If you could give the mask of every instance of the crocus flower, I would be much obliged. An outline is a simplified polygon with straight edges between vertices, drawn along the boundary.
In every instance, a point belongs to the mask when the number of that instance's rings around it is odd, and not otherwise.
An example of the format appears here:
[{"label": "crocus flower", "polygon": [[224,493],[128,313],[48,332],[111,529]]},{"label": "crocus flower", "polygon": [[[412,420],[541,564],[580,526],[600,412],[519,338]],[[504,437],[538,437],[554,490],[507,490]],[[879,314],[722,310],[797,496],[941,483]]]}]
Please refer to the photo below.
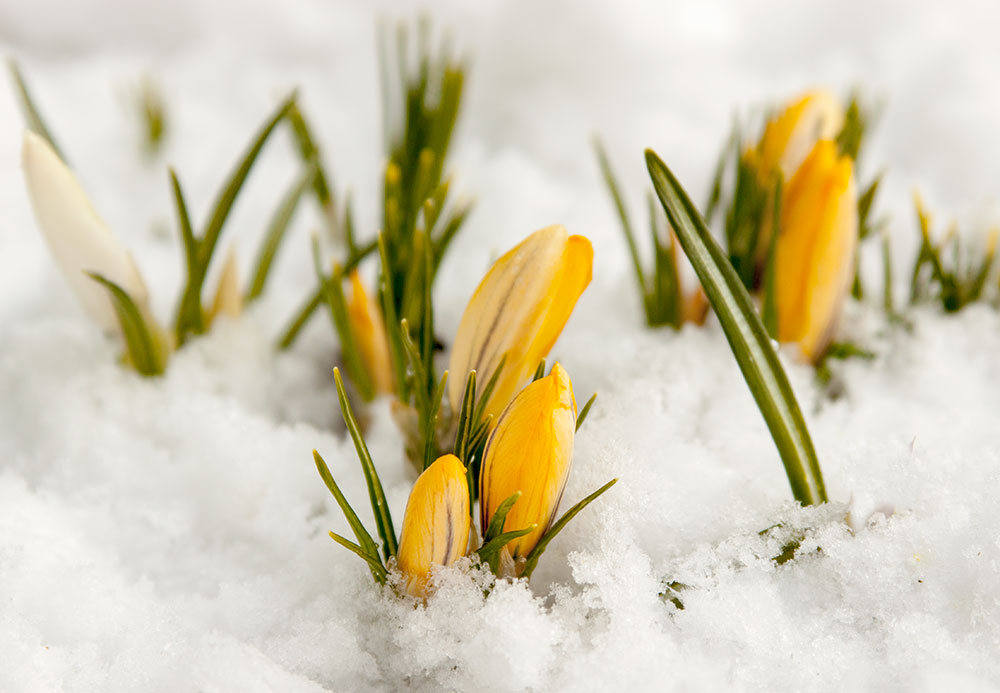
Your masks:
[{"label": "crocus flower", "polygon": [[550,374],[531,383],[518,394],[502,413],[486,444],[480,478],[481,526],[485,530],[499,505],[519,490],[521,495],[511,508],[505,520],[504,531],[511,531],[537,525],[535,530],[508,543],[500,553],[500,574],[509,576],[518,574],[526,558],[551,525],[560,502],[571,468],[577,411],[570,378],[560,364],[556,362]]},{"label": "crocus flower", "polygon": [[467,375],[472,369],[477,371],[477,386],[482,389],[503,359],[504,365],[483,412],[497,416],[547,355],[566,323],[578,299],[591,280],[593,251],[590,241],[581,236],[570,236],[563,226],[554,225],[535,232],[499,259],[484,277],[467,305],[457,332],[450,360],[449,397],[453,411],[458,411]]},{"label": "crocus flower", "polygon": [[819,139],[834,139],[844,125],[844,108],[836,95],[826,90],[818,89],[807,92],[785,107],[782,112],[768,122],[756,150],[756,163],[762,176],[769,176],[776,168],[780,169],[786,180],[794,174]]},{"label": "crocus flower", "polygon": [[373,299],[369,297],[358,271],[354,270],[350,275],[351,289],[347,305],[348,319],[362,359],[378,393],[390,393],[393,389],[391,357],[386,333],[380,310]]},{"label": "crocus flower", "polygon": [[778,336],[779,341],[797,343],[803,356],[814,363],[820,358],[831,341],[854,271],[854,255],[858,239],[858,212],[852,160],[846,156],[839,156],[834,141],[823,140],[818,142],[784,189],[775,261],[775,282]]},{"label": "crocus flower", "polygon": [[397,555],[397,566],[405,576],[407,593],[419,597],[425,595],[427,578],[432,565],[448,566],[466,554],[471,523],[468,487],[465,467],[454,454],[441,456],[419,476],[412,489],[406,507]]},{"label": "crocus flower", "polygon": [[148,294],[145,284],[128,252],[111,233],[90,203],[77,179],[46,141],[31,131],[25,131],[22,150],[22,162],[27,188],[37,223],[62,274],[85,311],[106,331],[119,331],[115,310],[106,290],[84,272],[96,272],[121,287],[144,312],[148,314]]}]

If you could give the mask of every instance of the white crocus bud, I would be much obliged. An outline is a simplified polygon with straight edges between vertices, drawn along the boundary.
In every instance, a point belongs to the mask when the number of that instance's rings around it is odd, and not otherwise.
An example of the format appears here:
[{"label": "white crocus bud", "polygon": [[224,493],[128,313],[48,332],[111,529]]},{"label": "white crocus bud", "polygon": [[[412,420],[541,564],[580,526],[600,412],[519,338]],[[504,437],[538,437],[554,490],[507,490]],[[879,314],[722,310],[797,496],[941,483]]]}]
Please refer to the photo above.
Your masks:
[{"label": "white crocus bud", "polygon": [[60,270],[84,309],[100,326],[109,331],[119,331],[118,322],[108,291],[84,272],[96,272],[123,288],[138,306],[145,308],[149,302],[147,289],[129,253],[112,234],[93,208],[75,176],[46,141],[31,131],[24,131],[22,161],[27,188],[36,220]]}]

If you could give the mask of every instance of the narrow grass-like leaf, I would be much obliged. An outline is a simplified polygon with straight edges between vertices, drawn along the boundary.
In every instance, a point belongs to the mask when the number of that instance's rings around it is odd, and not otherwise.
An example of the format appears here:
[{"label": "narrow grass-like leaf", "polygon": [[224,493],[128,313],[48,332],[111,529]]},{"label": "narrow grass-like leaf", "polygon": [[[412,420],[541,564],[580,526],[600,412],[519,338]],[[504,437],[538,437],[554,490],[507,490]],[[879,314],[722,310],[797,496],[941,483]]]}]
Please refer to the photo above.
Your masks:
[{"label": "narrow grass-like leaf", "polygon": [[[300,308],[283,332],[277,344],[277,349],[284,350],[290,348],[304,327],[323,301],[325,290],[324,286],[320,283],[302,303]],[[343,266],[342,272],[348,274],[366,257],[377,248],[377,241],[373,240],[358,250]]]},{"label": "narrow grass-like leaf", "polygon": [[533,532],[537,528],[537,524],[532,524],[525,528],[502,533],[482,545],[476,552],[482,562],[486,563],[494,574],[498,573],[499,567],[499,558],[500,552],[509,542]]},{"label": "narrow grass-like leaf", "polygon": [[532,382],[534,382],[545,376],[546,360],[542,359],[536,369],[532,377]]},{"label": "narrow grass-like leaf", "polygon": [[459,412],[457,416],[456,437],[453,448],[455,454],[465,465],[469,467],[468,452],[466,446],[472,432],[473,422],[472,417],[475,405],[476,371],[472,370],[468,375]]},{"label": "narrow grass-like leaf", "polygon": [[40,111],[36,105],[18,64],[13,58],[8,58],[7,63],[26,125],[30,130],[44,139],[52,148],[61,160],[69,166],[67,159],[55,140],[41,115]]},{"label": "narrow grass-like leaf", "polygon": [[647,281],[644,275],[634,232],[617,182],[602,144],[598,138],[594,138],[593,143],[601,172],[621,222],[622,230],[626,240],[639,289],[640,297],[645,297],[647,293]]},{"label": "narrow grass-like leaf", "polygon": [[[314,462],[320,475],[328,489],[334,497],[359,543],[360,547],[366,554],[378,557],[378,547],[374,540],[368,532],[336,483],[325,461],[317,451],[313,450]],[[373,568],[373,576],[377,581],[381,581]]]},{"label": "narrow grass-like leaf", "polygon": [[434,462],[437,457],[438,450],[436,442],[436,427],[447,380],[449,372],[445,371],[442,376],[432,401],[432,407],[425,421],[424,436],[424,448],[423,469],[425,470]]},{"label": "narrow grass-like leaf", "polygon": [[882,258],[883,280],[884,289],[883,292],[883,306],[887,316],[895,316],[893,292],[893,274],[892,269],[890,240],[888,231],[884,229],[882,233]]},{"label": "narrow grass-like leaf", "polygon": [[470,455],[475,459],[477,456],[477,452],[485,442],[490,430],[494,415],[490,414],[475,428],[470,436],[467,446]]},{"label": "narrow grass-like leaf", "polygon": [[497,508],[492,517],[484,534],[484,542],[488,542],[502,533],[506,518],[513,506],[520,498],[522,492],[518,491],[504,500]]},{"label": "narrow grass-like leaf", "polygon": [[336,542],[354,553],[364,560],[369,566],[377,582],[384,584],[387,576],[387,572],[377,554],[372,555],[368,553],[358,545],[335,533],[330,530],[329,536]]},{"label": "narrow grass-like leaf", "polygon": [[435,276],[439,265],[451,242],[457,234],[468,217],[472,209],[472,202],[466,202],[460,204],[448,217],[438,237],[433,240],[434,259],[433,270]]},{"label": "narrow grass-like leaf", "polygon": [[264,144],[276,126],[280,122],[294,102],[294,93],[286,99],[258,132],[217,197],[204,232],[198,243],[197,271],[189,276],[180,300],[175,325],[175,330],[178,344],[182,344],[190,333],[202,333],[206,326],[202,317],[201,295],[203,284],[220,235],[224,224],[240,191]]},{"label": "narrow grass-like leaf", "polygon": [[295,102],[296,96],[294,92],[282,102],[270,118],[259,130],[232,173],[217,198],[201,241],[201,264],[206,270],[223,226],[243,185],[261,150],[276,126],[286,115]]},{"label": "narrow grass-like leaf", "polygon": [[400,322],[398,318],[391,274],[391,265],[389,261],[385,232],[378,234],[378,246],[381,265],[379,294],[381,298],[384,324],[386,328],[391,360],[396,381],[396,394],[400,401],[408,403],[410,391],[406,371],[406,353],[401,332]]},{"label": "narrow grass-like leaf", "polygon": [[318,242],[314,236],[313,255],[317,280],[324,289],[324,299],[329,309],[331,319],[340,342],[341,352],[348,374],[364,401],[369,401],[375,396],[375,388],[366,366],[349,320],[346,299],[344,295],[342,270],[336,265],[330,278],[325,276],[320,265]]},{"label": "narrow grass-like leaf", "polygon": [[300,154],[302,161],[315,166],[315,174],[310,181],[315,195],[324,213],[331,223],[336,223],[336,207],[331,186],[320,159],[320,152],[309,126],[297,102],[293,102],[287,112],[287,121],[290,126]]},{"label": "narrow grass-like leaf", "polygon": [[313,292],[303,303],[301,308],[298,310],[276,345],[281,351],[291,347],[298,335],[321,304],[325,293],[325,286],[321,284]]},{"label": "narrow grass-like leaf", "polygon": [[338,369],[334,367],[334,377],[340,406],[344,420],[355,446],[368,487],[372,508],[379,534],[383,541],[383,552],[386,560],[397,554],[398,546],[395,532],[388,504],[379,477],[352,410]]},{"label": "narrow grass-like leaf", "polygon": [[520,498],[522,492],[518,491],[507,498],[498,506],[491,519],[483,537],[483,544],[476,552],[482,561],[488,564],[492,571],[496,573],[498,569],[499,555],[500,550],[508,543],[514,539],[528,534],[537,527],[536,523],[527,528],[504,532],[503,530],[506,518],[513,506]]},{"label": "narrow grass-like leaf", "polygon": [[412,339],[410,334],[408,321],[404,318],[400,323],[400,334],[403,347],[409,362],[409,369],[416,384],[415,392],[416,406],[418,412],[425,412],[429,407],[429,400],[425,386],[427,376],[419,349]]},{"label": "narrow grass-like leaf", "polygon": [[706,204],[704,216],[706,224],[710,224],[722,199],[723,182],[730,157],[734,152],[738,157],[740,136],[739,135],[739,121],[734,119],[734,123],[729,137],[720,152],[714,171],[709,198]]},{"label": "narrow grass-like leaf", "polygon": [[507,354],[505,353],[502,357],[496,368],[480,394],[478,399],[473,417],[473,421],[479,421],[482,417],[486,404],[495,388],[502,370],[506,364]]},{"label": "narrow grass-like leaf", "polygon": [[596,391],[588,400],[580,411],[577,417],[576,426],[575,430],[578,431],[587,417],[597,397]]},{"label": "narrow grass-like leaf", "polygon": [[185,252],[186,275],[189,279],[197,272],[198,254],[198,242],[194,234],[187,206],[179,180],[174,169],[169,167],[169,176],[178,219],[178,223]]},{"label": "narrow grass-like leaf", "polygon": [[146,376],[162,375],[166,364],[166,353],[156,334],[156,329],[149,326],[141,310],[128,293],[117,284],[95,272],[85,273],[106,288],[109,292],[125,343],[128,360],[139,373]]},{"label": "narrow grass-like leaf", "polygon": [[826,502],[827,498],[819,465],[806,425],[790,385],[765,329],[740,278],[721,250],[680,184],[654,151],[646,150],[646,160],[654,187],[686,254],[694,268],[720,322],[750,390],[766,422],[780,454],[795,498],[804,505]]},{"label": "narrow grass-like leaf", "polygon": [[619,479],[615,478],[608,482],[600,488],[580,501],[571,508],[556,522],[546,531],[527,557],[522,576],[530,579],[531,575],[537,564],[539,559],[551,541],[577,514],[616,483]]},{"label": "narrow grass-like leaf", "polygon": [[271,219],[256,260],[252,281],[246,293],[246,300],[250,301],[256,298],[262,293],[275,257],[303,194],[317,174],[316,162],[313,160],[302,175],[296,180],[286,193]]},{"label": "narrow grass-like leaf", "polygon": [[776,259],[780,229],[781,206],[783,181],[779,173],[775,186],[773,199],[772,214],[771,242],[768,248],[764,277],[762,317],[762,322],[769,336],[773,339],[777,339],[778,333],[777,278]]}]

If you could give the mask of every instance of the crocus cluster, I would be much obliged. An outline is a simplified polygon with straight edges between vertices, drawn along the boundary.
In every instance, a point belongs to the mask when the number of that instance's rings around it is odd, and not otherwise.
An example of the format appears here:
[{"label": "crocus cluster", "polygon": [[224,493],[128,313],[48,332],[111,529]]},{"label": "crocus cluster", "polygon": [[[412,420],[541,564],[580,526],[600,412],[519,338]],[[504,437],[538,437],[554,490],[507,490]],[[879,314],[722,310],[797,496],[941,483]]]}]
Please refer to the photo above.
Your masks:
[{"label": "crocus cluster", "polygon": [[[472,551],[500,577],[528,577],[548,542],[570,518],[608,486],[580,502],[557,523],[556,514],[570,473],[578,412],[568,372],[557,361],[546,376],[541,366],[591,278],[593,251],[587,238],[569,235],[561,225],[538,230],[499,259],[480,282],[463,315],[450,358],[453,385],[449,397],[453,417],[469,416],[474,408],[477,426],[488,433],[483,446],[455,446],[454,454],[442,454],[422,471],[410,492],[398,545],[384,552],[402,575],[402,589],[415,597],[425,597],[432,566],[449,566]],[[362,284],[354,277],[350,312],[364,346],[360,349],[374,367],[383,348],[373,336],[380,321],[371,317],[376,309],[367,299]],[[365,529],[352,522],[359,544],[334,535],[338,542],[365,557],[380,582],[388,572]],[[319,457],[320,471],[347,515],[355,518]],[[386,514],[378,527],[387,547],[394,545],[391,521]],[[366,467],[372,489],[381,489],[373,467]],[[474,531],[475,497],[479,500],[479,531]],[[359,432],[352,431],[360,451],[364,446]],[[462,407],[463,402],[475,402],[475,407]]]}]

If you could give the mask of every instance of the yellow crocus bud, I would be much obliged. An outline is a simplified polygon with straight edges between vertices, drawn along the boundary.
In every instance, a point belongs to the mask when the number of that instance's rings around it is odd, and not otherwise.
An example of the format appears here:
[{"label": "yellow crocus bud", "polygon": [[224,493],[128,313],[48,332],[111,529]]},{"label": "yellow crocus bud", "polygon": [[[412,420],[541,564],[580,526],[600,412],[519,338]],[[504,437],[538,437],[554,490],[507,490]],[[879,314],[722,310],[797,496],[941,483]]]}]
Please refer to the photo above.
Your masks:
[{"label": "yellow crocus bud", "polygon": [[384,323],[381,317],[381,312],[376,304],[368,295],[358,271],[354,270],[350,275],[351,289],[347,307],[349,323],[365,366],[377,391],[381,393],[390,393],[393,389],[391,357]]},{"label": "yellow crocus bud", "polygon": [[834,139],[844,125],[844,108],[837,96],[826,90],[818,89],[809,91],[787,106],[782,112],[767,123],[756,152],[758,169],[763,176],[768,176],[778,167],[787,181],[794,174],[819,139]]},{"label": "yellow crocus bud", "polygon": [[217,288],[210,313],[210,319],[214,320],[221,313],[233,318],[239,317],[243,309],[243,296],[239,286],[239,275],[236,259],[235,248],[231,247],[227,255],[222,272],[219,277]]},{"label": "yellow crocus bud", "polygon": [[818,142],[784,189],[775,261],[775,287],[779,341],[797,343],[804,357],[814,363],[820,358],[831,340],[854,273],[854,255],[858,239],[857,197],[851,158],[838,155],[836,144],[828,139]]},{"label": "yellow crocus bud", "polygon": [[549,528],[557,511],[571,468],[577,411],[570,378],[560,364],[556,362],[550,374],[531,383],[520,392],[502,413],[486,444],[480,476],[481,526],[485,531],[499,504],[518,491],[522,494],[506,516],[504,531],[512,531],[537,525],[535,530],[508,543],[500,553],[500,574],[509,576],[518,574],[524,564],[524,560]]},{"label": "yellow crocus bud", "polygon": [[498,415],[546,356],[568,320],[576,302],[591,280],[593,251],[590,241],[583,236],[570,236],[563,226],[553,225],[535,232],[499,259],[484,277],[467,305],[457,332],[450,360],[449,397],[453,411],[458,411],[468,373],[477,370],[477,386],[481,391],[503,359],[504,365],[484,410],[485,414]]},{"label": "yellow crocus bud", "polygon": [[81,305],[94,321],[107,331],[119,331],[119,326],[115,311],[107,290],[84,273],[95,272],[120,286],[144,312],[148,314],[148,293],[144,282],[128,252],[111,233],[90,203],[77,179],[48,143],[33,132],[26,130],[23,137],[22,164],[29,196],[37,223],[61,272]]},{"label": "yellow crocus bud", "polygon": [[427,578],[432,565],[448,566],[466,554],[471,523],[469,494],[465,467],[453,454],[441,456],[419,476],[412,489],[406,506],[397,556],[397,566],[405,576],[407,593],[420,598],[425,595]]}]

